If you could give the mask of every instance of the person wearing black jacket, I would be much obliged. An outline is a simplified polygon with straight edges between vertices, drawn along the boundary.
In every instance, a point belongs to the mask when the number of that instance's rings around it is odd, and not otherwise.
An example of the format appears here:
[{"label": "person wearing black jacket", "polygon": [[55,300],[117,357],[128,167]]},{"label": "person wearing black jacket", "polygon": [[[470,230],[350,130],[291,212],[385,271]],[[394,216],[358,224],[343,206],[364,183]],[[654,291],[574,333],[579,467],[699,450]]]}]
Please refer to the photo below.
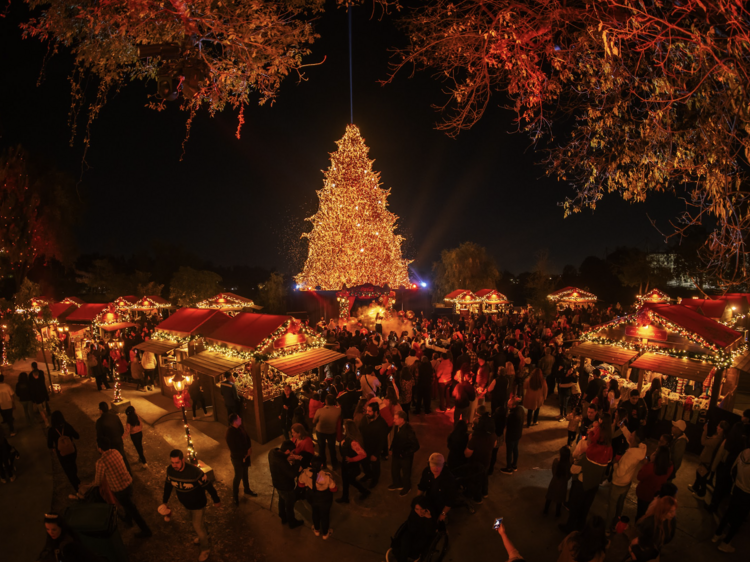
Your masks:
[{"label": "person wearing black jacket", "polygon": [[410,424],[406,420],[405,412],[399,410],[394,413],[394,431],[390,449],[392,453],[391,471],[392,479],[392,484],[387,488],[392,491],[401,490],[399,494],[402,498],[410,493],[411,486],[411,476],[414,454],[418,451],[420,446],[416,434]]},{"label": "person wearing black jacket", "polygon": [[518,445],[522,435],[525,411],[523,407],[520,403],[521,398],[516,398],[513,404],[510,404],[510,410],[507,418],[505,430],[506,452],[506,460],[507,466],[500,471],[504,474],[510,474],[517,471],[518,453]]},{"label": "person wearing black jacket", "polygon": [[445,466],[445,457],[439,453],[433,453],[429,458],[428,465],[423,471],[418,487],[419,495],[423,495],[429,502],[433,516],[437,517],[438,521],[444,521],[447,514],[451,508],[457,505],[459,490],[457,482],[451,473]]},{"label": "person wearing black jacket", "polygon": [[251,463],[251,459],[252,447],[251,440],[243,425],[240,416],[233,412],[228,419],[229,425],[225,434],[225,438],[230,451],[230,459],[234,470],[233,489],[233,500],[235,505],[239,505],[239,485],[242,480],[244,487],[244,494],[253,497],[257,497],[256,493],[252,491],[249,485],[248,470]]},{"label": "person wearing black jacket", "polygon": [[[56,409],[51,416],[51,426],[48,431],[48,448],[54,450],[59,461],[69,481],[73,487],[76,494],[69,495],[69,499],[78,499],[77,495],[81,483],[77,473],[77,449],[72,440],[81,438],[78,433],[64,418],[63,413]],[[59,439],[64,436],[69,438],[73,446],[73,452],[61,456],[58,446]]]},{"label": "person wearing black jacket", "polygon": [[49,428],[50,424],[48,420],[49,408],[48,404],[49,396],[44,374],[37,368],[37,362],[31,362],[32,371],[29,376],[29,388],[31,399],[34,404],[34,408],[39,412],[44,422],[45,427]]},{"label": "person wearing black jacket", "polygon": [[601,378],[601,372],[599,369],[595,369],[592,374],[593,374],[593,378],[589,382],[586,388],[585,396],[585,400],[590,403],[595,398],[599,395],[600,391],[605,387],[605,382]]},{"label": "person wearing black jacket", "polygon": [[341,409],[341,417],[342,421],[353,419],[354,413],[361,394],[357,389],[355,381],[350,381],[346,383],[346,389],[342,394],[338,396],[337,401]]},{"label": "person wearing black jacket", "polygon": [[279,419],[281,420],[282,430],[285,440],[290,440],[290,432],[293,421],[293,415],[295,410],[299,404],[299,401],[296,395],[292,390],[291,386],[287,384],[284,387],[281,397],[282,403],[282,407]]},{"label": "person wearing black jacket", "polygon": [[288,524],[291,529],[298,527],[305,522],[296,518],[294,509],[296,501],[296,478],[300,471],[299,467],[291,465],[287,457],[290,451],[295,450],[293,441],[286,440],[277,448],[272,449],[268,455],[269,469],[272,480],[272,484],[278,493],[279,497],[278,509],[283,524]]},{"label": "person wearing black jacket", "polygon": [[220,391],[227,409],[228,415],[235,414],[239,414],[241,411],[242,403],[236,387],[232,373],[228,372],[224,374],[225,380],[220,385]]},{"label": "person wearing black jacket", "polygon": [[362,464],[365,474],[361,481],[370,480],[368,487],[372,489],[376,486],[379,480],[381,471],[381,455],[386,445],[389,428],[387,424],[379,414],[379,405],[376,401],[366,405],[366,416],[363,420],[361,431],[364,443],[363,443],[365,451],[368,457]]},{"label": "person wearing black jacket", "polygon": [[163,503],[160,507],[160,513],[168,509],[167,505],[173,489],[175,488],[179,502],[191,513],[192,524],[198,536],[195,542],[201,546],[201,552],[199,558],[201,562],[207,560],[210,552],[210,544],[204,520],[205,510],[207,504],[206,491],[210,494],[216,508],[221,507],[220,499],[212,483],[208,481],[206,474],[199,467],[185,462],[182,450],[175,449],[170,452],[170,465],[167,469],[163,497]]},{"label": "person wearing black jacket", "polygon": [[188,391],[192,405],[192,410],[193,420],[196,420],[197,408],[201,405],[204,415],[208,416],[205,397],[201,384],[200,378],[196,376],[191,384],[188,388]]},{"label": "person wearing black jacket", "polygon": [[100,418],[96,420],[96,430],[97,440],[104,438],[108,439],[112,449],[117,450],[122,456],[128,472],[132,474],[128,459],[124,452],[124,445],[123,441],[124,427],[118,415],[109,411],[109,405],[103,401],[99,403]]},{"label": "person wearing black jacket", "polygon": [[429,502],[423,496],[417,496],[412,502],[412,508],[407,520],[393,539],[391,548],[386,553],[386,562],[408,562],[409,560],[429,555],[429,549],[437,532],[437,518],[432,515]]}]

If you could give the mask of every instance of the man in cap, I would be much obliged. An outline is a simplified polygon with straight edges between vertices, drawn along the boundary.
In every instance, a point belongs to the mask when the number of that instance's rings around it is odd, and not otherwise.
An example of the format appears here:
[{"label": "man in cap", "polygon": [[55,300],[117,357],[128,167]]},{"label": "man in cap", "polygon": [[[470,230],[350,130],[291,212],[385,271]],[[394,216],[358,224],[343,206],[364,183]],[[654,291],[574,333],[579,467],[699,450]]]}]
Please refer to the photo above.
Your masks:
[{"label": "man in cap", "polygon": [[439,521],[443,521],[452,507],[456,505],[458,497],[458,486],[454,477],[445,466],[445,459],[443,455],[439,453],[433,453],[429,458],[428,466],[423,471],[420,481],[418,485],[419,495],[424,495],[430,503],[433,514],[437,516]]}]

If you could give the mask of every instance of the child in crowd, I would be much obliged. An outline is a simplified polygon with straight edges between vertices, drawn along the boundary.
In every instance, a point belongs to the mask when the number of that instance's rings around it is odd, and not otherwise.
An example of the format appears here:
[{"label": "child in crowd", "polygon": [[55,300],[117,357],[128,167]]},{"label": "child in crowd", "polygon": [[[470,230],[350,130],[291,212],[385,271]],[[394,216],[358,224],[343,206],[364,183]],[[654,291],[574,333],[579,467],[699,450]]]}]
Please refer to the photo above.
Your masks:
[{"label": "child in crowd", "polygon": [[580,405],[574,408],[567,416],[568,424],[567,430],[568,434],[567,446],[570,447],[575,440],[578,433],[579,426],[582,420],[582,410]]}]

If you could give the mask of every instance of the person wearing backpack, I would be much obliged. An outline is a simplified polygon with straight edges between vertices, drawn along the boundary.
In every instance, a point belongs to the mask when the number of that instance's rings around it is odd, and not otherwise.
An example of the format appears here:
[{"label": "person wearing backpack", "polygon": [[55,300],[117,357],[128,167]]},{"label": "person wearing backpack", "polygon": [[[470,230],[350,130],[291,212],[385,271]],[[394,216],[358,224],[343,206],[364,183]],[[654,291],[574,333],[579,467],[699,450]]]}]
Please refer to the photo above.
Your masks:
[{"label": "person wearing backpack", "polygon": [[70,494],[69,499],[78,499],[82,496],[79,495],[80,480],[77,473],[77,449],[72,439],[79,439],[79,434],[70,424],[66,422],[61,411],[57,410],[51,414],[51,426],[48,431],[48,448],[54,450],[67,477],[73,487],[76,494]]}]

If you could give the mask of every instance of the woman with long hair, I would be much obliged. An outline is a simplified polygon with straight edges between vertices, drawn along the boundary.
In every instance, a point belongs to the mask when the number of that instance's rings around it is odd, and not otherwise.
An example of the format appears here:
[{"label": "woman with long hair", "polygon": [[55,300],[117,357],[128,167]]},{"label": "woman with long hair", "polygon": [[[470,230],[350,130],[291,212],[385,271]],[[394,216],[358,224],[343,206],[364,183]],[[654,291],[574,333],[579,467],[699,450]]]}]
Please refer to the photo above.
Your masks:
[{"label": "woman with long hair", "polygon": [[44,548],[37,558],[40,562],[63,562],[67,561],[84,562],[95,562],[100,558],[84,546],[78,536],[66,523],[62,517],[54,513],[44,514],[44,523],[46,534],[46,540]]},{"label": "woman with long hair", "polygon": [[677,507],[677,500],[669,495],[659,498],[650,505],[646,513],[636,523],[637,536],[631,543],[630,547],[631,559],[637,562],[646,562],[657,559],[663,546],[669,543],[674,537],[676,529],[675,519]]},{"label": "woman with long hair", "polygon": [[670,439],[667,439],[663,436],[656,451],[651,455],[646,457],[647,463],[642,467],[638,473],[637,478],[639,482],[636,488],[637,504],[637,510],[636,521],[638,521],[645,513],[656,494],[663,484],[666,483],[673,470],[673,466],[668,443]]},{"label": "woman with long hair", "polygon": [[145,468],[148,466],[144,455],[142,440],[143,442],[142,422],[134,407],[132,405],[127,407],[126,412],[126,423],[124,433],[124,435],[129,435],[134,446],[139,456],[139,460]]},{"label": "woman with long hair", "polygon": [[605,557],[605,553],[608,543],[606,535],[606,529],[604,519],[598,516],[592,516],[581,531],[574,531],[565,537],[559,546],[559,553],[558,562],[602,562]]},{"label": "woman with long hair", "polygon": [[51,416],[51,426],[48,430],[48,448],[54,450],[66,476],[74,489],[75,494],[69,494],[70,499],[79,499],[80,480],[77,474],[77,448],[72,440],[81,438],[78,433],[65,419],[61,411],[55,410]]},{"label": "woman with long hair", "polygon": [[405,413],[407,421],[409,421],[410,404],[412,403],[413,389],[415,382],[409,367],[403,367],[398,375],[399,399],[401,407]]},{"label": "woman with long hair", "polygon": [[609,409],[610,412],[614,411],[615,407],[619,402],[621,393],[620,394],[619,384],[618,380],[612,377],[609,382],[609,388],[607,394]]},{"label": "woman with long hair", "polygon": [[527,411],[527,427],[538,424],[539,411],[547,396],[547,384],[541,369],[536,368],[528,378],[524,382],[524,389],[523,404]]},{"label": "woman with long hair", "polygon": [[300,461],[303,467],[308,466],[310,460],[314,455],[314,443],[306,428],[301,423],[294,423],[291,428],[291,436],[296,448],[289,455],[289,459]]},{"label": "woman with long hair", "polygon": [[360,473],[361,462],[367,457],[364,447],[362,436],[356,423],[352,420],[346,420],[344,423],[344,439],[340,445],[340,450],[343,462],[342,467],[342,497],[336,500],[339,503],[349,503],[349,486],[352,485],[360,492],[360,499],[365,499],[371,492],[355,479]]},{"label": "woman with long hair", "polygon": [[330,527],[330,513],[333,501],[333,493],[338,490],[331,474],[322,467],[322,459],[315,455],[310,462],[310,466],[301,473],[298,480],[300,486],[305,490],[305,496],[311,507],[313,524],[313,530],[316,536],[320,536],[324,539],[329,539],[333,531]]}]

